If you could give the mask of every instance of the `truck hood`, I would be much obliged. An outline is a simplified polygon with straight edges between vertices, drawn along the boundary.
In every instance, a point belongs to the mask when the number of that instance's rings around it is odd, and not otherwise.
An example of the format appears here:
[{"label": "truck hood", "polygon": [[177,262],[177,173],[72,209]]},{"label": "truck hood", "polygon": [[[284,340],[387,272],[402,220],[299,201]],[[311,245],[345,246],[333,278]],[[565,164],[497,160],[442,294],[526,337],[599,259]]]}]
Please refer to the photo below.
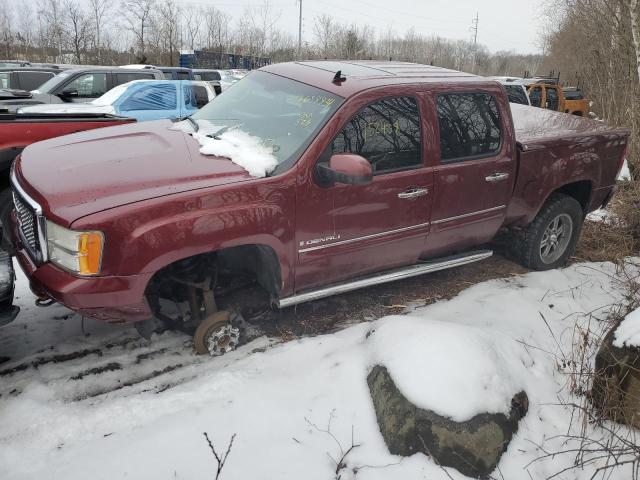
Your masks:
[{"label": "truck hood", "polygon": [[224,158],[200,155],[198,142],[185,132],[170,128],[174,125],[168,119],[138,124],[129,124],[76,133],[32,144],[25,149],[16,164],[17,180],[27,193],[42,206],[47,217],[64,225],[70,225],[73,221],[90,214],[131,203],[196,189],[244,181],[253,179],[244,169]]}]

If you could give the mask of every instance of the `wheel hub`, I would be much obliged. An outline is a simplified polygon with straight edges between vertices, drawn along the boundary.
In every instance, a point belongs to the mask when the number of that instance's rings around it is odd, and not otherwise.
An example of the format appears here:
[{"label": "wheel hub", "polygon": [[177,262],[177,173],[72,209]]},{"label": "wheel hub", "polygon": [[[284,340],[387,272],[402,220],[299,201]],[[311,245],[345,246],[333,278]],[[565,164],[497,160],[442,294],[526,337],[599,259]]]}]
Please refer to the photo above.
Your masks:
[{"label": "wheel hub", "polygon": [[240,338],[240,329],[232,326],[229,322],[211,333],[207,341],[207,347],[208,351],[211,356],[218,356],[233,350],[238,346]]},{"label": "wheel hub", "polygon": [[546,264],[550,264],[558,260],[565,252],[571,240],[573,228],[573,222],[570,216],[565,213],[562,213],[551,220],[544,232],[542,238],[540,245],[540,256],[542,261]]}]

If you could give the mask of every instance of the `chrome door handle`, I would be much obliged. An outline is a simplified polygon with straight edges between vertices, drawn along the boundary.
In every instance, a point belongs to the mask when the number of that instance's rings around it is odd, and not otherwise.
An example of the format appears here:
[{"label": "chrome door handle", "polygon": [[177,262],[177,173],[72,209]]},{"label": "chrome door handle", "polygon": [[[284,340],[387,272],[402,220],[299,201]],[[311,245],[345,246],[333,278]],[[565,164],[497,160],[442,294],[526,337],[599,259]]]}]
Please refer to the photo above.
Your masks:
[{"label": "chrome door handle", "polygon": [[497,172],[492,174],[485,177],[485,181],[490,182],[496,182],[507,179],[510,177],[509,173],[501,172]]},{"label": "chrome door handle", "polygon": [[423,196],[428,194],[428,189],[426,188],[412,188],[414,189],[409,189],[398,194],[398,198],[403,199],[409,199],[418,197]]}]

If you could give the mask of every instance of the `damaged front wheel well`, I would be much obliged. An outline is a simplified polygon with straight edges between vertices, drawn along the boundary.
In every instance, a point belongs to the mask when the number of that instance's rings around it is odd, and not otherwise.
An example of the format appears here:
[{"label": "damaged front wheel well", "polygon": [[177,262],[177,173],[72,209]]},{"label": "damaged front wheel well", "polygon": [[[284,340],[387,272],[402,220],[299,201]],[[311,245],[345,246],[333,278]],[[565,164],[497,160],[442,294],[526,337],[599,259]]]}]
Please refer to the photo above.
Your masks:
[{"label": "damaged front wheel well", "polygon": [[156,317],[167,322],[179,322],[181,327],[194,328],[203,319],[217,310],[234,308],[240,310],[248,317],[271,306],[278,297],[282,285],[279,260],[274,250],[267,245],[241,245],[189,257],[173,262],[155,273],[148,285],[145,294]]}]

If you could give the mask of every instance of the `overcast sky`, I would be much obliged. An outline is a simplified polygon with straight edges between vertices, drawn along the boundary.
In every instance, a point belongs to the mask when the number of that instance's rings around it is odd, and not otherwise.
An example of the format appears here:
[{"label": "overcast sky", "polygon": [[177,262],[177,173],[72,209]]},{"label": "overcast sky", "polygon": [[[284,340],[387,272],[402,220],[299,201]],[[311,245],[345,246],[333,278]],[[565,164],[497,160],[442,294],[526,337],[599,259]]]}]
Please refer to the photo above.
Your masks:
[{"label": "overcast sky", "polygon": [[[472,22],[478,12],[479,18],[478,42],[484,44],[493,52],[501,50],[513,50],[523,53],[539,53],[538,38],[542,23],[539,10],[542,2],[537,0],[336,0],[303,0],[303,39],[313,40],[313,29],[314,17],[326,13],[344,23],[368,24],[380,31],[390,27],[400,35],[413,26],[418,34],[428,35],[432,34],[452,39],[471,39],[473,34],[471,30]],[[299,3],[295,0],[269,0],[276,12],[281,12],[278,28],[288,31],[297,38]],[[176,0],[180,4],[213,5],[238,19],[247,5],[259,5],[261,0]]]}]

